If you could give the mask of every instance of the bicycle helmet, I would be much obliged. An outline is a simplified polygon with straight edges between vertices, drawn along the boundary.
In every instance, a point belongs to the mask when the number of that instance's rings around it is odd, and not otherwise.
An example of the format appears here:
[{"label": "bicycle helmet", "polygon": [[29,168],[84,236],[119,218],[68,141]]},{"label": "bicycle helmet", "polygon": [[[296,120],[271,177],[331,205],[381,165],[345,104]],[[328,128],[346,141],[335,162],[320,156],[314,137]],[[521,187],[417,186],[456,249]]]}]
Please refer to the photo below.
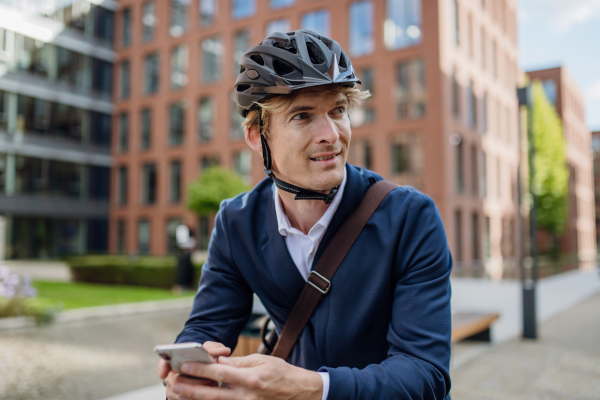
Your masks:
[{"label": "bicycle helmet", "polygon": [[[309,30],[299,30],[285,33],[279,32],[272,33],[257,46],[251,48],[240,58],[240,72],[235,83],[235,96],[238,113],[245,118],[249,111],[259,107],[259,103],[274,95],[288,94],[295,90],[315,86],[331,84],[339,84],[352,87],[361,82],[356,76],[350,60],[336,41],[319,35]],[[262,130],[262,123],[259,112],[259,125],[265,171],[279,189],[296,194],[295,200],[322,200],[327,204],[331,203],[339,187],[332,188],[328,195],[292,185],[276,178],[271,169],[271,153]]]}]

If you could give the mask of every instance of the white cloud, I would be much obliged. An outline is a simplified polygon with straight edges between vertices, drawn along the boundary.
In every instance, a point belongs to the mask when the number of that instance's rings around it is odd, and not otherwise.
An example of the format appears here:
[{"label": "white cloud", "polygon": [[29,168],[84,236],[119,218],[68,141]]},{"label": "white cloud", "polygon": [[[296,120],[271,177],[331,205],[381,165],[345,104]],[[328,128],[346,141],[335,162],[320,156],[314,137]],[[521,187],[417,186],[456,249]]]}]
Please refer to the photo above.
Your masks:
[{"label": "white cloud", "polygon": [[[540,16],[546,15],[545,19],[552,31],[558,34],[565,34],[578,24],[582,24],[594,20],[600,20],[600,0],[530,0],[530,5],[535,5]],[[525,7],[521,7],[522,12]]]},{"label": "white cloud", "polygon": [[600,100],[600,80],[593,83],[586,92],[588,102],[589,101]]}]

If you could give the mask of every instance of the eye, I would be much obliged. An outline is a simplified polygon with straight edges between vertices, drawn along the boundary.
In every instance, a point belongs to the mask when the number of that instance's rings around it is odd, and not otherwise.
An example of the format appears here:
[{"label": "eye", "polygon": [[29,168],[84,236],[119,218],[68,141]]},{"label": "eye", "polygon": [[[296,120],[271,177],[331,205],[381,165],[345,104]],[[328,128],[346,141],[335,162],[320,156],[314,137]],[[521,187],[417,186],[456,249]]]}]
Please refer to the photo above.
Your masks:
[{"label": "eye", "polygon": [[308,118],[308,114],[306,113],[301,113],[296,115],[291,119],[296,120],[303,120]]},{"label": "eye", "polygon": [[346,109],[345,111],[345,107],[339,107],[335,110],[338,114],[342,114],[345,113]]}]

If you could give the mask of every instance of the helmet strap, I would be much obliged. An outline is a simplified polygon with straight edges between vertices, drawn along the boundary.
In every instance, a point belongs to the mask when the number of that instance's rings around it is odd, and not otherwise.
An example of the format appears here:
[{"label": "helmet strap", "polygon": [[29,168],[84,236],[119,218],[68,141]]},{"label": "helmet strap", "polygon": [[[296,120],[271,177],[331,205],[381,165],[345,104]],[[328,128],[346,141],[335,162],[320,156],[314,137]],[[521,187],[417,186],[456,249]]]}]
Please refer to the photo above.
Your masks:
[{"label": "helmet strap", "polygon": [[272,159],[270,150],[265,137],[262,132],[262,125],[261,110],[259,110],[259,129],[261,140],[263,158],[264,166],[264,170],[268,176],[272,179],[276,186],[281,190],[295,194],[294,200],[321,200],[325,202],[325,204],[330,204],[335,196],[339,189],[339,185],[331,189],[330,194],[325,194],[302,188],[288,183],[281,180],[276,177],[272,170]]}]

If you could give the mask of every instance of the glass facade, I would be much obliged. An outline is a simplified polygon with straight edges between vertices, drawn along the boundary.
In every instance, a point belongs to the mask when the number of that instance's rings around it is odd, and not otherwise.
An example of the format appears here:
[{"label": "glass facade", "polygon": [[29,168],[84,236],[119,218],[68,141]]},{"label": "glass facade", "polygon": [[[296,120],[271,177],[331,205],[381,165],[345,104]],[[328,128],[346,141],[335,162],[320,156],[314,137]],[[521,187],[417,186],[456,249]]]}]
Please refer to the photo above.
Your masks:
[{"label": "glass facade", "polygon": [[169,113],[169,145],[174,146],[181,145],[184,139],[185,117],[185,103],[181,101],[170,104]]},{"label": "glass facade", "polygon": [[144,150],[151,148],[151,141],[152,119],[152,111],[148,108],[144,108],[140,114],[140,148]]},{"label": "glass facade", "polygon": [[219,81],[221,77],[221,70],[222,60],[225,50],[221,37],[217,36],[203,40],[201,46],[201,56],[202,60],[201,65],[201,75],[203,83],[213,83]]},{"label": "glass facade", "polygon": [[295,0],[270,0],[270,7],[273,9],[278,9],[292,6],[295,2]]},{"label": "glass facade", "polygon": [[368,0],[364,0],[351,3],[349,11],[349,26],[351,26],[349,40],[349,52],[351,56],[357,57],[371,54],[374,50],[375,44],[373,35],[374,29],[374,14],[372,1]]},{"label": "glass facade", "polygon": [[183,35],[187,30],[188,25],[187,20],[188,8],[190,0],[170,0],[170,14],[171,20],[169,32],[172,37],[179,37]]},{"label": "glass facade", "polygon": [[170,163],[170,203],[180,203],[182,194],[181,192],[182,186],[181,166],[181,162],[176,160]]},{"label": "glass facade", "polygon": [[290,23],[288,19],[284,18],[282,19],[274,20],[267,23],[265,31],[265,37],[269,36],[270,35],[275,32],[281,32],[285,33],[289,31],[290,31]]},{"label": "glass facade", "polygon": [[214,120],[215,112],[214,103],[211,98],[207,97],[200,100],[198,108],[198,137],[200,142],[208,142],[213,139],[214,131]]},{"label": "glass facade", "polygon": [[256,0],[231,0],[231,15],[233,19],[238,19],[247,18],[253,16],[256,12]]},{"label": "glass facade", "polygon": [[152,94],[158,91],[159,81],[159,53],[154,53],[146,56],[144,60],[144,94]]},{"label": "glass facade", "polygon": [[184,87],[187,85],[188,79],[187,71],[188,67],[188,48],[186,44],[181,44],[173,49],[171,55],[171,89],[179,89]]},{"label": "glass facade", "polygon": [[8,93],[1,90],[0,91],[0,130],[7,130],[8,128]]},{"label": "glass facade", "polygon": [[419,59],[415,59],[398,64],[397,71],[396,101],[397,109],[397,117],[401,119],[410,118],[419,118],[425,115],[426,107],[425,66],[423,60]]},{"label": "glass facade", "polygon": [[318,34],[323,36],[330,37],[330,14],[328,10],[319,10],[310,12],[303,15],[301,19],[301,29],[305,29],[310,30]]},{"label": "glass facade", "polygon": [[213,24],[216,18],[218,9],[218,4],[217,0],[199,0],[199,23],[201,27],[205,27],[209,26]]},{"label": "glass facade", "polygon": [[384,42],[387,49],[394,50],[409,47],[420,43],[422,38],[421,19],[421,0],[387,0],[387,17],[384,23]]},{"label": "glass facade", "polygon": [[155,27],[157,21],[155,13],[155,5],[154,1],[148,1],[143,4],[142,27],[142,40],[145,42],[149,42],[153,40]]},{"label": "glass facade", "polygon": [[59,47],[57,53],[58,66],[57,67],[57,81],[60,83],[67,84],[76,89],[82,91],[84,90],[84,84],[86,72],[86,61],[84,56],[79,53]]},{"label": "glass facade", "polygon": [[147,205],[156,203],[157,182],[157,178],[156,165],[153,163],[147,163],[142,166],[141,185],[141,203]]}]

